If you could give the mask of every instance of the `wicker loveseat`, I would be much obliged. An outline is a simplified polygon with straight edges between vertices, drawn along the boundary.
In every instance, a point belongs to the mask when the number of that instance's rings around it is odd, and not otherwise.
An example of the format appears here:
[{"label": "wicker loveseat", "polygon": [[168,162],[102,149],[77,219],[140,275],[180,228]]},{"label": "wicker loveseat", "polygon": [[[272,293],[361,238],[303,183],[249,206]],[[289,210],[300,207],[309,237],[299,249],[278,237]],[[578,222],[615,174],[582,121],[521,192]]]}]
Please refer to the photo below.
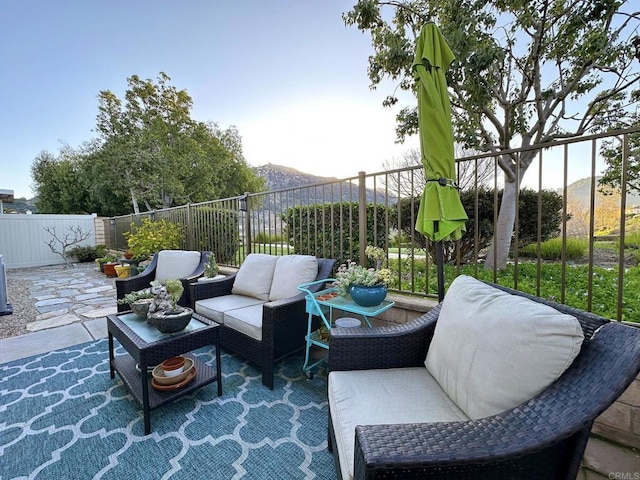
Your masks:
[{"label": "wicker loveseat", "polygon": [[[305,347],[307,323],[304,294],[297,289],[298,284],[330,278],[335,263],[334,259],[317,259],[313,256],[301,255],[276,256],[264,254],[249,254],[237,273],[220,280],[203,283],[192,283],[189,288],[193,311],[207,319],[221,324],[220,335],[220,347],[245,357],[261,369],[263,384],[272,389],[274,364],[277,360]],[[314,291],[320,290],[324,286],[319,283]]]},{"label": "wicker loveseat", "polygon": [[[454,281],[443,302],[422,317],[401,326],[366,329],[332,329],[330,333],[329,366],[329,449],[333,451],[339,478],[348,478],[533,479],[575,479],[593,421],[623,393],[640,371],[640,329],[609,321],[601,317],[496,285],[480,283],[507,306],[514,299],[513,309],[478,319],[489,323],[484,331],[454,322],[444,329],[446,315],[483,315],[468,306],[475,304],[484,309],[493,309],[492,303],[471,294],[468,302],[447,303]],[[544,365],[560,351],[545,351],[546,345],[555,343],[554,335],[576,352],[571,352],[550,384],[534,395],[505,410],[498,406],[494,414],[484,415],[482,402],[491,397],[499,403],[512,392],[503,389],[505,383],[512,390],[527,389],[530,370],[538,374],[540,365]],[[463,384],[455,384],[457,372],[446,369],[445,375],[432,374],[434,359],[429,350],[437,349],[438,333],[446,333],[446,341],[460,341],[460,347],[444,353],[456,357],[454,368],[470,375]],[[519,345],[508,325],[502,333],[498,325],[521,320],[526,324],[520,324],[533,343],[542,340],[533,350],[534,360],[527,362],[514,360],[527,345]],[[552,308],[559,315],[552,323],[542,316],[526,318],[539,307]],[[500,373],[485,371],[487,358],[504,363],[507,370]],[[482,342],[507,336],[512,339],[510,345],[494,348]],[[424,422],[424,416],[443,415],[448,418]],[[524,385],[510,384],[511,376],[523,378]],[[467,396],[471,393],[485,397],[480,402]],[[425,389],[438,390],[438,394],[424,396]],[[474,344],[470,357],[465,350],[468,343]],[[544,329],[537,328],[538,319],[545,325]],[[578,325],[577,336],[572,331],[574,323]]]}]

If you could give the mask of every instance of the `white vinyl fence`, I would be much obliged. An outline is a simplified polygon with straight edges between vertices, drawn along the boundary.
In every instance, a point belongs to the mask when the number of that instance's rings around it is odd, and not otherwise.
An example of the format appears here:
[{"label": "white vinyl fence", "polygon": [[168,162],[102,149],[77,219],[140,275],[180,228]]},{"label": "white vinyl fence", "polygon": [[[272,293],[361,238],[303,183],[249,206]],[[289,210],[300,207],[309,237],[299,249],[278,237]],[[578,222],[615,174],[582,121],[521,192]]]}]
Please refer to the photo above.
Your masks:
[{"label": "white vinyl fence", "polygon": [[[70,228],[76,229],[80,228],[83,233],[92,233],[87,239],[76,245],[93,246],[97,243],[94,224],[95,216],[91,215],[22,214],[2,214],[0,218],[0,255],[3,255],[4,262],[7,268],[19,268],[61,264],[65,263],[61,256],[51,251],[48,242],[53,239],[52,235],[45,230],[45,228],[54,229],[57,237],[63,240],[65,233],[71,239],[76,238]],[[54,240],[54,245],[58,251],[62,250],[61,244]]]}]

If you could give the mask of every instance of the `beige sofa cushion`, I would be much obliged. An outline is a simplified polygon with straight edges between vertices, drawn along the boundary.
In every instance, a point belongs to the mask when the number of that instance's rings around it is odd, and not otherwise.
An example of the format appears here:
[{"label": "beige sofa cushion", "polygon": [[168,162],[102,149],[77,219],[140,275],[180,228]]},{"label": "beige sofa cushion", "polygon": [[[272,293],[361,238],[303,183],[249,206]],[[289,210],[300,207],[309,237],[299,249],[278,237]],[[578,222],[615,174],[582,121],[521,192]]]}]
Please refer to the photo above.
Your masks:
[{"label": "beige sofa cushion", "polygon": [[262,305],[265,301],[252,297],[241,295],[226,295],[215,297],[199,300],[195,302],[195,312],[219,323],[224,323],[224,313],[228,311],[254,305]]},{"label": "beige sofa cushion", "polygon": [[200,263],[201,253],[197,251],[169,250],[162,250],[158,254],[157,264],[155,274],[155,279],[164,285],[167,280],[178,279],[190,276],[196,269]]},{"label": "beige sofa cushion", "polygon": [[451,421],[467,421],[468,417],[449,398],[437,382],[424,367],[407,368],[355,371],[334,371],[329,374],[328,385],[328,396],[332,422],[336,437],[336,445],[339,455],[342,478],[346,480],[354,477],[355,426],[360,425],[446,422]]},{"label": "beige sofa cushion", "polygon": [[259,341],[262,341],[262,330],[263,308],[263,304],[259,304],[226,311],[224,314],[224,324],[228,327],[247,335]]},{"label": "beige sofa cushion", "polygon": [[278,258],[277,256],[262,254],[250,254],[245,259],[238,271],[232,289],[232,294],[244,295],[257,298],[261,300],[267,301],[269,297],[275,268]]},{"label": "beige sofa cushion", "polygon": [[308,255],[285,255],[278,258],[275,268],[269,296],[269,300],[273,301],[294,296],[301,293],[297,288],[298,285],[314,281],[317,275],[318,267],[316,257]]},{"label": "beige sofa cushion", "polygon": [[554,382],[574,360],[580,350],[584,335],[577,319],[547,306],[522,297],[509,294],[468,276],[460,276],[454,280],[446,294],[425,363],[427,368],[454,402],[472,419],[490,416],[508,410],[532,398]]}]

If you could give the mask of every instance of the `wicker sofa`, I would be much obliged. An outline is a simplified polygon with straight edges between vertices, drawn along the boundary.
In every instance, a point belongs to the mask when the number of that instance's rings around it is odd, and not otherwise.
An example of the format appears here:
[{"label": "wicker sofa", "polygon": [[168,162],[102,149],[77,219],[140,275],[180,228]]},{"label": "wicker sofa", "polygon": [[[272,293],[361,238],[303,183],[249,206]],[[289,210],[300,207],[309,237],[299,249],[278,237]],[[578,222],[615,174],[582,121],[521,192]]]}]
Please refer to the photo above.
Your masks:
[{"label": "wicker sofa", "polygon": [[[449,296],[457,279],[452,284],[443,302],[423,316],[404,325],[369,329],[332,329],[330,333],[329,366],[329,449],[333,451],[339,478],[346,478],[536,479],[575,479],[593,421],[623,393],[640,371],[640,329],[609,321],[601,317],[503,287],[479,282],[491,298],[485,302],[482,295],[468,294],[469,283],[459,290],[471,298],[452,302]],[[529,378],[544,372],[563,349],[562,342],[567,346],[557,370],[548,375],[543,383],[535,387],[533,396],[527,389],[538,380]],[[497,297],[507,308],[497,313],[482,315]],[[455,361],[452,370],[432,368],[448,356]],[[526,361],[519,355],[529,348],[528,340],[533,343],[533,359]],[[550,308],[558,314],[552,322],[540,308]],[[506,401],[513,406],[499,405],[515,390],[516,396]],[[497,373],[486,360],[501,364]],[[509,345],[491,346],[509,337]],[[510,322],[522,328],[522,332],[511,330]],[[546,345],[556,343],[555,351],[546,350]],[[424,417],[441,416],[426,422]],[[441,357],[435,362],[433,350]],[[487,407],[486,401],[499,403]],[[510,383],[514,378],[522,383]]]},{"label": "wicker sofa", "polygon": [[[246,358],[261,369],[263,385],[273,389],[274,362],[304,347],[307,326],[304,294],[296,289],[298,284],[330,278],[335,263],[334,259],[317,259],[313,256],[301,255],[276,256],[264,254],[249,254],[237,272],[221,280],[203,283],[191,283],[190,288],[191,305],[195,312],[209,320],[221,324],[220,335],[221,347]],[[324,285],[318,284],[314,291],[320,290]]]},{"label": "wicker sofa", "polygon": [[[210,252],[204,251],[162,250],[154,255],[150,264],[139,274],[129,278],[115,280],[116,286],[117,299],[121,299],[128,293],[149,288],[153,280],[159,280],[162,284],[169,279],[179,279],[185,288],[178,304],[182,306],[190,306],[188,284],[204,274],[204,269]],[[118,312],[129,310],[130,306],[126,304],[117,304]]]}]

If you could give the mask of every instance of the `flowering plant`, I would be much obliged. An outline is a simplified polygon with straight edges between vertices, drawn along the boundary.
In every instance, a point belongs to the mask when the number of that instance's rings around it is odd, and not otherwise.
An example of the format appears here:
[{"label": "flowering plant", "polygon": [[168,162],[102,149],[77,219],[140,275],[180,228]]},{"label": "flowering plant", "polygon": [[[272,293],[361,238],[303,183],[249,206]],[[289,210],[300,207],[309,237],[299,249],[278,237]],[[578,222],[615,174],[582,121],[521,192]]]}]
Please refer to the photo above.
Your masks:
[{"label": "flowering plant", "polygon": [[124,232],[123,235],[127,241],[129,251],[131,252],[135,261],[142,261],[146,260],[152,255],[162,250],[179,249],[182,231],[179,225],[170,222],[164,219],[157,221],[152,221],[146,217],[139,226],[131,223],[131,232]]},{"label": "flowering plant", "polygon": [[365,253],[368,257],[376,262],[376,268],[367,268],[350,260],[345,264],[339,266],[336,276],[336,280],[333,285],[341,296],[346,297],[349,292],[350,285],[362,285],[366,286],[383,285],[388,285],[391,280],[391,270],[384,268],[380,268],[384,259],[386,258],[386,253],[380,247],[367,246]]}]

